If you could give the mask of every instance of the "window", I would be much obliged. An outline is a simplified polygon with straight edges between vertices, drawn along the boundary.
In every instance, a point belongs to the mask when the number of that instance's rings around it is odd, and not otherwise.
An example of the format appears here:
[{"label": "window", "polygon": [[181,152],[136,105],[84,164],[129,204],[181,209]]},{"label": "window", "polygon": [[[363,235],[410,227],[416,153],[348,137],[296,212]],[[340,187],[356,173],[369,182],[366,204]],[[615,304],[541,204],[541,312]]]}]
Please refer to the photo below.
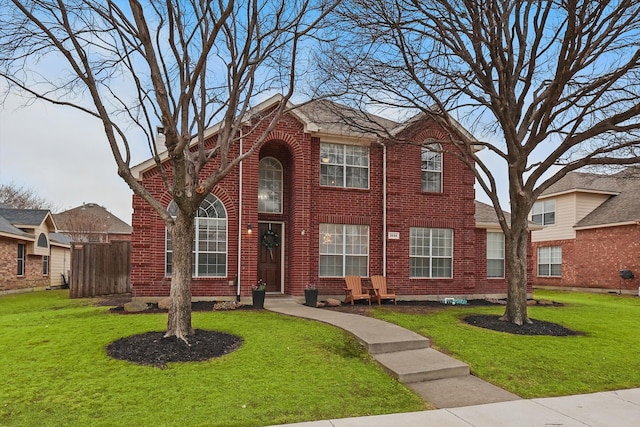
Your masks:
[{"label": "window", "polygon": [[561,277],[562,252],[562,248],[558,246],[554,247],[538,247],[538,276],[550,276]]},{"label": "window", "polygon": [[410,228],[410,271],[409,273],[411,278],[452,278],[453,249],[453,231],[449,229],[423,228]]},{"label": "window", "polygon": [[[216,197],[210,194],[201,204],[194,222],[193,268],[193,277],[225,277],[227,273],[227,214],[222,202]],[[171,275],[172,269],[172,249],[171,236],[166,229],[166,261],[165,266],[167,275]],[[175,217],[177,213],[177,205],[172,201],[168,208],[169,213]]]},{"label": "window", "polygon": [[273,157],[266,157],[260,160],[259,169],[258,207],[258,211],[262,213],[282,213],[283,189],[283,168],[281,163]]},{"label": "window", "polygon": [[43,233],[41,233],[38,238],[37,242],[37,246],[40,248],[48,248],[49,246],[47,238],[45,234]]},{"label": "window", "polygon": [[440,144],[432,144],[422,148],[421,157],[422,185],[422,192],[442,192],[442,149]]},{"label": "window", "polygon": [[500,232],[487,232],[487,241],[486,245],[487,261],[487,277],[492,278],[505,278],[505,262],[504,234]]},{"label": "window", "polygon": [[532,222],[541,225],[551,225],[555,224],[555,210],[556,212],[555,200],[547,200],[536,202],[534,203],[532,211]]},{"label": "window", "polygon": [[49,264],[50,260],[49,256],[44,256],[42,257],[43,265],[43,269],[42,274],[45,276],[49,275]]},{"label": "window", "polygon": [[24,276],[25,274],[25,264],[26,248],[25,244],[18,244],[17,247],[17,275],[20,276]]},{"label": "window", "polygon": [[369,186],[369,151],[368,147],[349,145],[322,143],[320,146],[320,184],[324,186],[329,186],[351,188],[362,188],[367,189]]},{"label": "window", "polygon": [[369,226],[363,225],[329,224],[320,224],[320,240],[319,244],[320,262],[320,277],[343,277],[349,275],[357,275],[363,277],[368,276],[369,245]]}]

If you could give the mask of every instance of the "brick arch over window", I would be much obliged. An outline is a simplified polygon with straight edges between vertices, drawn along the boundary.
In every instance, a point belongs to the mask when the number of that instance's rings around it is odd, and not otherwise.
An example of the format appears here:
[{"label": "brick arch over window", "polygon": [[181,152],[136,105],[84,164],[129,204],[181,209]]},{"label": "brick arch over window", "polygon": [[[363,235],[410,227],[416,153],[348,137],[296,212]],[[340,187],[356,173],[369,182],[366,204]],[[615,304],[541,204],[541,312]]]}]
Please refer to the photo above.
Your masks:
[{"label": "brick arch over window", "polygon": [[269,140],[265,144],[265,145],[272,142],[276,142],[280,141],[290,148],[292,157],[295,158],[302,158],[304,155],[301,144],[300,143],[301,141],[290,134],[282,131],[275,131],[271,133]]},{"label": "brick arch over window", "polygon": [[442,143],[451,140],[451,134],[443,128],[439,126],[431,126],[424,129],[418,134],[416,139],[419,141],[422,141],[428,144],[433,142],[437,142]]}]

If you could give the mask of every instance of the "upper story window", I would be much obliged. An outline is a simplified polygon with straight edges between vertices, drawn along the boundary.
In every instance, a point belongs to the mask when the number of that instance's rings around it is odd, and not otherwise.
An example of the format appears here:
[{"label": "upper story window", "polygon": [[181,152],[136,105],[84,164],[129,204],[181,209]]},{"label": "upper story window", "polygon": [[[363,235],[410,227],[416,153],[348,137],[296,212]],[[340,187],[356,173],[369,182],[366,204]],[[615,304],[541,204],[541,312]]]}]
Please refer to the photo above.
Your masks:
[{"label": "upper story window", "polygon": [[452,278],[453,254],[453,230],[449,229],[425,228],[410,228],[410,267],[409,276],[412,278]]},{"label": "upper story window", "polygon": [[321,277],[343,277],[349,275],[355,275],[363,277],[368,276],[369,247],[369,226],[365,225],[335,224],[320,224],[319,260]]},{"label": "upper story window", "polygon": [[505,245],[504,234],[501,232],[487,232],[486,252],[487,260],[487,277],[492,278],[505,278]]},{"label": "upper story window", "polygon": [[[194,222],[194,235],[192,271],[193,277],[225,277],[227,273],[227,213],[221,201],[210,193],[201,204]],[[166,231],[166,275],[172,275],[172,246],[170,233]],[[177,214],[177,205],[172,201],[168,207],[168,211],[174,218]]]},{"label": "upper story window", "polygon": [[442,192],[442,148],[440,144],[431,144],[422,148],[421,155],[422,187],[422,192]]},{"label": "upper story window", "polygon": [[48,248],[49,246],[48,240],[46,235],[44,233],[40,233],[40,234],[37,241],[37,246],[41,248]]},{"label": "upper story window", "polygon": [[320,185],[349,188],[360,188],[365,189],[369,188],[369,148],[361,146],[326,143],[320,143]]},{"label": "upper story window", "polygon": [[556,208],[556,204],[554,199],[546,200],[535,202],[532,209],[532,222],[541,225],[551,225],[555,224]]},{"label": "upper story window", "polygon": [[272,157],[266,157],[260,160],[259,167],[258,209],[259,213],[282,213],[283,199],[283,168],[281,163],[276,159]]}]

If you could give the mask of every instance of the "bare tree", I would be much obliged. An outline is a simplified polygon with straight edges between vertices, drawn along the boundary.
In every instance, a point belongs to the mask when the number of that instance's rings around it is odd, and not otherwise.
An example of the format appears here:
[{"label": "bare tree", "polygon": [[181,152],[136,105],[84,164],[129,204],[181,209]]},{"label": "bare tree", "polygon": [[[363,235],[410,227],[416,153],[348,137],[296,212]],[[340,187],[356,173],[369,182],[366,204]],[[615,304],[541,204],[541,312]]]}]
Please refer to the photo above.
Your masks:
[{"label": "bare tree", "polygon": [[[131,0],[127,3],[114,0],[0,0],[0,74],[14,90],[47,102],[80,110],[101,121],[120,175],[137,195],[154,208],[164,221],[171,235],[173,251],[171,298],[166,335],[186,339],[193,331],[191,323],[191,262],[194,218],[200,204],[218,182],[259,147],[284,111],[297,83],[300,46],[320,28],[319,24],[338,2],[327,0],[250,0],[245,2],[174,0],[164,2]],[[175,218],[132,176],[130,168],[134,142],[144,139],[157,164],[166,188],[176,204],[178,212]],[[282,92],[282,101],[268,114],[251,117],[251,107],[265,95]],[[157,127],[162,127],[171,168],[160,167],[160,157],[154,142]],[[260,132],[254,145],[238,156],[231,154],[242,130],[243,134]],[[205,130],[215,122],[221,123],[216,139],[205,141]],[[212,174],[203,174],[204,167],[211,162],[216,166]]]},{"label": "bare tree", "polygon": [[77,208],[65,212],[56,216],[56,223],[60,232],[67,235],[75,242],[88,242],[95,241],[99,242],[108,241],[105,237],[109,230],[109,222],[106,218],[93,214],[82,208]]},{"label": "bare tree", "polygon": [[0,204],[10,208],[21,209],[53,209],[53,204],[40,196],[36,191],[27,187],[11,182],[7,184],[0,184]]},{"label": "bare tree", "polygon": [[[527,1],[521,0],[354,0],[343,3],[340,25],[343,42],[325,56],[326,72],[335,78],[323,84],[349,88],[348,98],[355,104],[416,110],[434,117],[451,127],[452,115],[475,133],[481,133],[482,143],[453,137],[447,141],[453,152],[474,170],[477,180],[492,202],[504,231],[508,279],[508,300],[503,319],[518,324],[529,322],[526,303],[528,215],[537,197],[552,184],[571,171],[590,165],[626,165],[639,163],[640,97],[640,3],[634,0],[580,1],[574,0]],[[511,221],[507,224],[498,197],[498,179],[508,175]],[[492,160],[475,150],[472,145],[481,145]]]}]

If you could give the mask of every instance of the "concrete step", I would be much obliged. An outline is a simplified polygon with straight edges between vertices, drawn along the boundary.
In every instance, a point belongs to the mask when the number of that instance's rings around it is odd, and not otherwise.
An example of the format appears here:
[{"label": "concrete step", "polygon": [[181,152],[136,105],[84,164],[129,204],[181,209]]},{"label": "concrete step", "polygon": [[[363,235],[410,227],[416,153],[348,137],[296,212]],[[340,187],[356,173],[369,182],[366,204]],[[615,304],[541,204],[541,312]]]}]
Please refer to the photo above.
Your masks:
[{"label": "concrete step", "polygon": [[380,354],[395,353],[430,348],[430,343],[429,339],[423,337],[409,338],[390,339],[388,337],[383,337],[379,340],[370,337],[367,341],[361,340],[361,342],[367,349],[370,354],[375,356]]},{"label": "concrete step", "polygon": [[496,386],[471,375],[465,376],[447,378],[436,380],[411,383],[406,385],[427,401],[438,408],[451,408],[476,405],[518,400],[522,399],[520,397]]},{"label": "concrete step", "polygon": [[401,382],[406,384],[469,375],[470,371],[468,365],[453,358],[430,348],[422,348],[424,349],[402,351],[379,354],[374,354],[373,357],[389,372]]}]

